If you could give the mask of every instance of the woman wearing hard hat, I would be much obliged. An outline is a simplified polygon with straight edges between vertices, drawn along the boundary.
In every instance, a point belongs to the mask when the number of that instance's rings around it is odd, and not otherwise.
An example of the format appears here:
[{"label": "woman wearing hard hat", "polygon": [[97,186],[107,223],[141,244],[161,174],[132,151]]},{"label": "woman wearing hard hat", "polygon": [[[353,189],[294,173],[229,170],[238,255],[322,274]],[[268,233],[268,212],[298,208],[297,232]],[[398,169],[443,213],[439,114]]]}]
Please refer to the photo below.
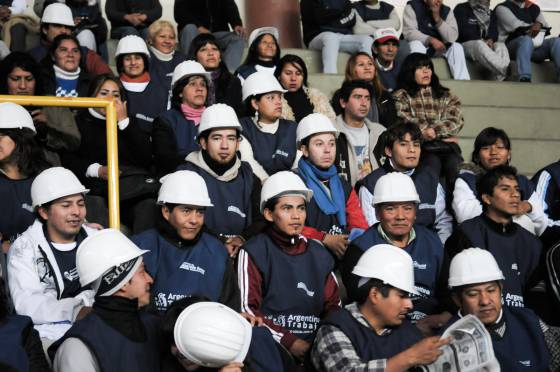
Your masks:
[{"label": "woman wearing hard hat", "polygon": [[274,27],[261,27],[252,31],[249,37],[248,42],[249,49],[245,60],[241,66],[234,73],[239,79],[243,85],[246,79],[255,72],[264,72],[271,75],[274,73],[279,61],[281,52],[279,42],[279,31]]}]

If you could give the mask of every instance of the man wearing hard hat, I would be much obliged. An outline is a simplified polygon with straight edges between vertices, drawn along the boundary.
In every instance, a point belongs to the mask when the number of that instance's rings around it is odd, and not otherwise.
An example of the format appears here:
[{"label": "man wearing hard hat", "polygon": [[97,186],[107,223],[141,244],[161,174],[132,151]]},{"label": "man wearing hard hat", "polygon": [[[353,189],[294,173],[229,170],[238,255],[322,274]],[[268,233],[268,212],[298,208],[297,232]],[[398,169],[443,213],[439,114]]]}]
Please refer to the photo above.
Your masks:
[{"label": "man wearing hard hat", "polygon": [[9,280],[9,286],[16,313],[31,317],[45,346],[60,338],[71,326],[74,321],[83,317],[88,313],[93,302],[94,292],[86,285],[81,285],[76,265],[76,251],[86,237],[96,231],[84,225],[86,214],[84,196],[88,191],[71,171],[61,167],[53,167],[45,170],[36,177],[31,186],[32,204],[38,219],[14,242],[9,251],[7,268]]},{"label": "man wearing hard hat", "polygon": [[503,283],[505,278],[493,255],[486,250],[478,248],[468,248],[457,254],[451,261],[449,273],[449,286],[452,290],[452,298],[460,309],[458,313],[449,321],[448,325],[469,314],[475,315],[486,327],[492,338],[493,349],[502,371],[557,371],[560,366],[560,355],[558,351],[560,347],[560,328],[547,326],[532,310],[527,308],[503,306],[502,301],[502,295]]},{"label": "man wearing hard hat", "polygon": [[163,177],[157,203],[162,207],[157,212],[156,228],[145,231],[131,238],[141,248],[149,252],[145,257],[146,269],[154,279],[152,291],[157,311],[163,312],[176,300],[194,294],[204,295],[211,300],[225,304],[235,310],[239,310],[239,291],[234,266],[230,261],[227,250],[222,242],[205,230],[205,213],[207,208],[213,207],[204,179],[192,171],[180,170]]},{"label": "man wearing hard hat", "polygon": [[233,108],[224,104],[216,104],[207,108],[202,115],[200,124],[198,128],[198,139],[201,150],[192,152],[187,156],[185,164],[181,165],[179,169],[191,170],[197,173],[204,179],[214,206],[205,212],[205,226],[223,241],[231,257],[235,257],[239,249],[251,236],[255,235],[263,221],[259,208],[261,181],[253,173],[249,163],[240,160],[237,154],[241,137],[241,126]]},{"label": "man wearing hard hat", "polygon": [[339,176],[337,169],[334,164],[337,150],[336,139],[338,132],[328,117],[319,113],[313,113],[302,119],[297,128],[297,144],[303,154],[298,163],[298,174],[309,188],[313,191],[313,196],[307,207],[307,216],[303,235],[309,238],[320,240],[339,260],[343,257],[349,243],[348,234],[354,228],[367,229],[368,225],[363,215],[356,193],[350,184]]},{"label": "man wearing hard hat", "polygon": [[412,297],[415,309],[408,315],[411,320],[416,321],[426,318],[420,324],[425,323],[428,328],[422,327],[427,333],[432,326],[436,328],[440,327],[451,317],[451,313],[444,311],[449,307],[448,292],[446,284],[448,263],[442,244],[436,233],[422,226],[415,224],[416,214],[419,197],[413,182],[409,176],[399,172],[393,172],[379,178],[374,190],[373,201],[377,217],[380,222],[369,228],[364,234],[353,241],[348,250],[342,265],[342,278],[348,290],[349,296],[353,297],[359,278],[353,275],[353,268],[363,254],[371,247],[377,244],[388,244],[398,247],[411,256],[413,260],[416,293]]},{"label": "man wearing hard hat", "polygon": [[149,274],[145,271],[142,256],[147,252],[140,249],[120,232],[114,229],[106,229],[84,240],[77,253],[76,264],[82,286],[92,286],[95,292],[95,301],[92,312],[83,319],[75,323],[63,337],[49,348],[49,356],[53,359],[54,372],[69,372],[124,371],[147,372],[159,371],[160,363],[158,328],[159,319],[155,316],[138,310],[150,303],[150,285],[154,282]]},{"label": "man wearing hard hat", "polygon": [[241,291],[242,311],[264,318],[264,322],[271,332],[274,339],[287,349],[298,361],[303,362],[307,355],[320,319],[332,310],[339,308],[340,301],[337,284],[333,274],[334,262],[333,258],[318,241],[304,238],[301,234],[306,219],[306,206],[311,199],[312,193],[297,175],[288,171],[282,171],[273,175],[266,180],[262,188],[260,208],[269,225],[264,232],[250,239],[241,249],[238,262],[239,282]]},{"label": "man wearing hard hat", "polygon": [[415,284],[413,262],[410,256],[403,250],[387,244],[380,244],[372,247],[365,252],[353,269],[353,273],[359,277],[357,301],[332,313],[321,322],[311,353],[312,362],[317,370],[324,371],[356,370],[405,371],[415,366],[432,363],[442,353],[439,348],[450,341],[435,336],[424,339],[420,331],[406,319],[406,315],[413,307],[410,295],[418,295]]}]

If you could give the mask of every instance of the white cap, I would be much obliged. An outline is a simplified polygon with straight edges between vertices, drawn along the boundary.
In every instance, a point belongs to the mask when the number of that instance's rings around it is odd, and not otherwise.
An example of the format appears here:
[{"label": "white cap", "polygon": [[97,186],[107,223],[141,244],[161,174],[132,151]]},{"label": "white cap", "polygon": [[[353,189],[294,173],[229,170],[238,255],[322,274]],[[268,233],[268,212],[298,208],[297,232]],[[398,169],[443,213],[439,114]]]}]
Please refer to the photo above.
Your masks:
[{"label": "white cap", "polygon": [[233,128],[241,131],[242,129],[235,111],[230,106],[221,103],[217,103],[205,109],[201,117],[200,123],[198,127],[198,136],[206,130],[220,128]]},{"label": "white cap", "polygon": [[248,44],[249,48],[250,48],[253,42],[260,36],[265,34],[269,34],[273,36],[278,44],[279,42],[279,32],[277,28],[273,27],[263,27],[255,29],[251,32],[251,33],[248,40]]},{"label": "white cap", "polygon": [[134,53],[137,54],[145,54],[149,59],[150,55],[146,43],[141,37],[134,35],[129,35],[120,39],[116,48],[115,57],[117,57],[121,55]]},{"label": "white cap", "polygon": [[420,201],[419,197],[412,179],[408,175],[398,172],[391,172],[379,178],[374,188],[373,201],[373,205],[388,202],[412,202],[419,203]]},{"label": "white cap", "polygon": [[206,71],[202,65],[198,62],[189,60],[182,62],[176,66],[173,72],[171,86],[173,88],[177,82],[187,77],[192,76],[198,75],[204,77],[209,85],[210,84],[211,78],[210,73]]},{"label": "white cap", "polygon": [[388,244],[379,244],[371,247],[364,252],[353,269],[352,273],[365,279],[377,279],[382,281],[387,284],[411,294],[418,295],[414,285],[414,271],[412,259],[408,253],[402,249]]},{"label": "white cap", "polygon": [[84,194],[89,192],[89,191],[70,170],[62,167],[53,167],[45,170],[36,176],[31,186],[31,195],[33,207],[37,207],[60,198],[76,194]]},{"label": "white cap", "polygon": [[313,113],[304,117],[299,123],[297,127],[296,134],[296,139],[298,148],[304,139],[312,135],[320,133],[333,133],[337,137],[338,137],[339,132],[334,126],[332,122],[328,117],[323,114],[319,113]]},{"label": "white cap", "polygon": [[200,366],[211,368],[219,368],[233,362],[243,362],[247,354],[251,342],[252,332],[250,323],[236,312],[224,305],[213,302],[200,302],[189,306],[181,312],[174,326],[174,338],[175,344],[180,353],[190,361]]},{"label": "white cap", "polygon": [[458,253],[451,261],[449,271],[449,276],[448,283],[449,287],[457,287],[465,285],[490,282],[500,280],[504,280],[504,276],[497,263],[494,257],[489,251],[478,248],[468,248]]},{"label": "white cap", "polygon": [[264,183],[261,190],[260,209],[261,213],[263,213],[266,202],[276,197],[283,196],[300,196],[304,198],[306,202],[310,201],[313,195],[312,190],[308,189],[302,179],[294,173],[290,171],[280,171],[269,177]]},{"label": "white cap", "polygon": [[[149,251],[147,250],[142,250],[137,246],[121,232],[115,229],[104,229],[93,234],[84,239],[78,248],[76,255],[76,266],[81,286],[85,286],[98,281],[102,277],[104,273],[113,268],[140,256]],[[116,292],[125,283],[116,286],[114,292]]]},{"label": "white cap", "polygon": [[58,24],[67,26],[71,27],[75,27],[74,18],[71,9],[66,5],[62,3],[56,2],[49,5],[45,8],[41,19],[41,23],[46,24]]},{"label": "white cap", "polygon": [[249,76],[244,82],[242,88],[242,97],[243,101],[252,96],[262,94],[273,92],[279,92],[283,93],[287,92],[280,84],[276,78],[271,73],[264,71],[257,71]]},{"label": "white cap", "polygon": [[197,206],[202,207],[212,207],[213,205],[210,199],[205,181],[200,175],[192,171],[180,170],[162,177],[160,181],[162,184],[158,196],[157,203],[161,205],[166,203]]},{"label": "white cap", "polygon": [[32,117],[28,111],[23,107],[17,104],[10,102],[4,102],[0,104],[0,129],[21,129],[26,128],[30,129],[34,132],[36,132]]},{"label": "white cap", "polygon": [[398,43],[399,41],[399,37],[397,32],[394,28],[388,27],[390,28],[380,28],[375,31],[373,36],[374,42],[381,44],[387,41],[392,39],[397,41]]}]

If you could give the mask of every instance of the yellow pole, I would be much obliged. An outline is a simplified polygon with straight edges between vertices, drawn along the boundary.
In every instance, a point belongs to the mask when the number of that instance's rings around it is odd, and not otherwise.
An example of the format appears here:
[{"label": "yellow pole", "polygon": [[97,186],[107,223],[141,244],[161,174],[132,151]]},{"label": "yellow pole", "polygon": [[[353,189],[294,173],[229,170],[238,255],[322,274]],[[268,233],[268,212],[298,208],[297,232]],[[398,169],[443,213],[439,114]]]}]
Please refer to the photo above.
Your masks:
[{"label": "yellow pole", "polygon": [[7,95],[0,95],[0,102],[12,102],[21,105],[71,107],[82,108],[86,108],[90,107],[106,109],[107,154],[108,174],[109,221],[110,227],[120,229],[119,191],[119,182],[117,128],[117,121],[116,108],[113,101],[97,98],[69,98],[46,96],[29,96]]}]

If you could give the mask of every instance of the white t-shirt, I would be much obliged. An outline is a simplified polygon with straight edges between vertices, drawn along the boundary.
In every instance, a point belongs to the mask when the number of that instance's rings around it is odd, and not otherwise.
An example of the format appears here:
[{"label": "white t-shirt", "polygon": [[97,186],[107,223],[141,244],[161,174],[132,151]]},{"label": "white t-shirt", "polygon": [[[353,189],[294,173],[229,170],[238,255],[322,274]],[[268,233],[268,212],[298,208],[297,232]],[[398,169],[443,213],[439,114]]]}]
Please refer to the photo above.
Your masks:
[{"label": "white t-shirt", "polygon": [[344,123],[345,130],[348,140],[353,148],[356,155],[359,175],[359,179],[363,178],[373,171],[369,155],[369,130],[365,124],[358,128],[352,127]]}]

